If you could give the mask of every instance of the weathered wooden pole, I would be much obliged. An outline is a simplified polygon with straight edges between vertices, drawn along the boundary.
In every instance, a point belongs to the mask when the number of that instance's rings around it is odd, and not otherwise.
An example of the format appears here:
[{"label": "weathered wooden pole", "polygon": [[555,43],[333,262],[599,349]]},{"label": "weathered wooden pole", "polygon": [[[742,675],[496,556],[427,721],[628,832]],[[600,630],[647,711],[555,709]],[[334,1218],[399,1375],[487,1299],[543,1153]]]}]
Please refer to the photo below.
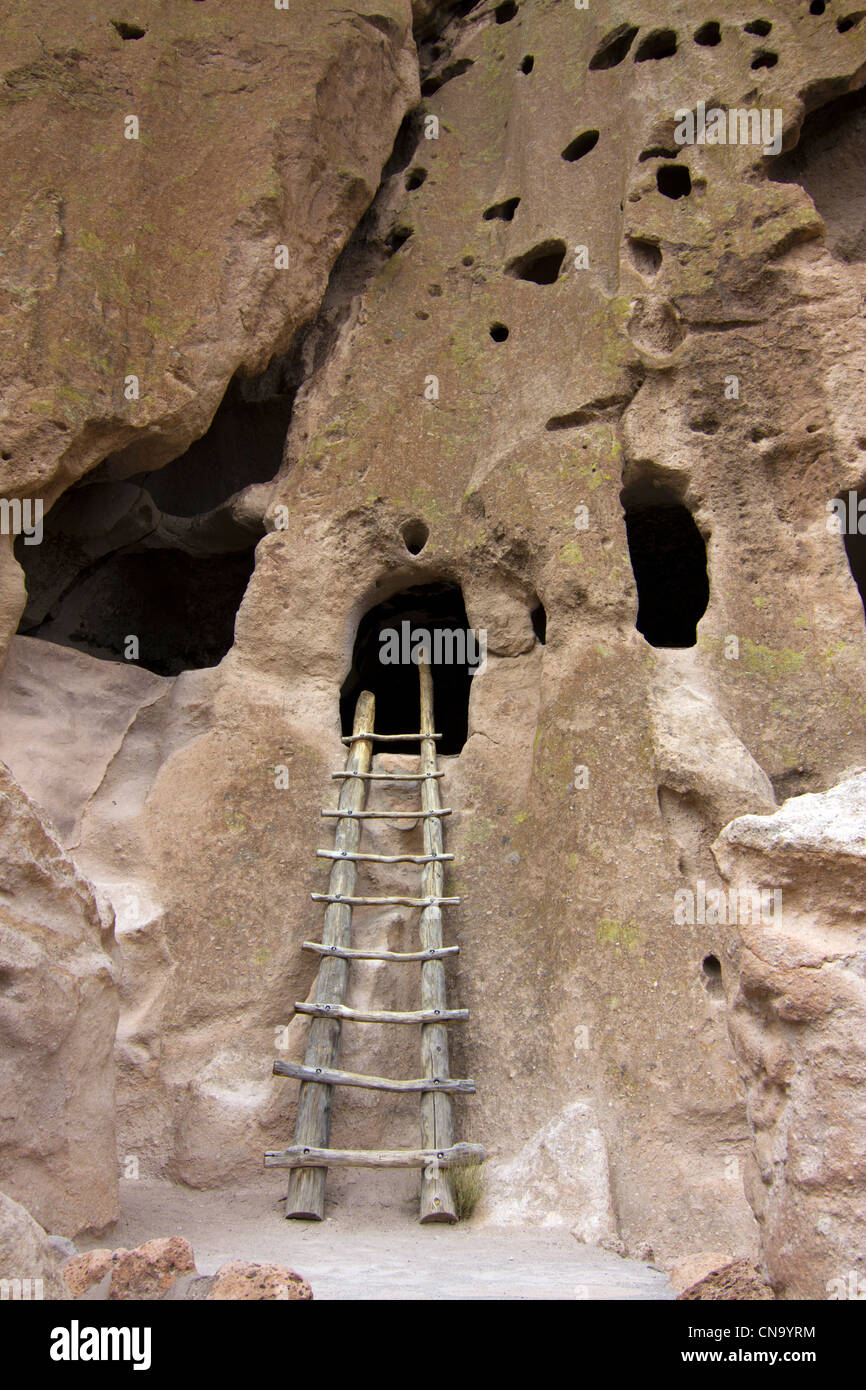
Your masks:
[{"label": "weathered wooden pole", "polygon": [[[431,1091],[422,1094],[420,1105],[421,1147],[425,1150],[442,1150],[450,1148],[453,1142],[453,1106],[450,1094]],[[422,1170],[420,1222],[455,1222],[457,1218],[447,1170],[433,1161]],[[436,772],[436,741],[430,735],[434,734],[433,684],[431,666],[423,659],[419,665],[420,687],[420,772]],[[424,1077],[444,1077],[450,1076],[447,1031],[444,1023],[424,1023],[421,1036],[421,1057]],[[422,1008],[447,1012],[445,966],[438,956],[422,963],[421,996]],[[422,909],[419,926],[421,949],[441,950],[444,944],[441,906],[437,903]],[[422,897],[444,897],[444,867],[439,858],[423,866]],[[442,819],[428,815],[423,822],[425,856],[441,856],[443,852]],[[422,808],[428,812],[442,809],[438,779],[425,776],[422,781]]]},{"label": "weathered wooden pole", "polygon": [[[370,770],[373,740],[362,735],[374,733],[375,701],[373,694],[364,690],[357,700],[350,751],[338,803],[339,810],[358,811],[364,807],[368,781],[360,775]],[[295,1126],[295,1145],[321,1149],[329,1145],[334,1086],[310,1081],[301,1083]],[[285,1218],[323,1220],[326,1169],[322,1167],[294,1168],[289,1178]],[[313,1017],[305,1057],[305,1067],[334,1069],[338,1060],[341,1028],[340,1017]],[[346,993],[350,961],[342,956],[327,956],[321,959],[314,1002],[320,1005],[343,1005]],[[351,945],[352,907],[345,903],[331,902],[326,909],[321,944],[345,949]],[[354,893],[357,871],[355,859],[335,859],[329,881],[329,895],[347,897]],[[335,836],[335,852],[357,852],[363,822],[353,815],[338,820]]]}]

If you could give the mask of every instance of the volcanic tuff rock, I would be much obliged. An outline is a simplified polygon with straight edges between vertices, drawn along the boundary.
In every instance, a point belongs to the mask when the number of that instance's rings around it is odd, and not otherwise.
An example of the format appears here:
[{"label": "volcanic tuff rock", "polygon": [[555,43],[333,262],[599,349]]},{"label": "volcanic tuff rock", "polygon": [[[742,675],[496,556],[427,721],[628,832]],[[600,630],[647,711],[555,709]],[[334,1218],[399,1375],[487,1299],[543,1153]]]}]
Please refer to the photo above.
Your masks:
[{"label": "volcanic tuff rock", "polygon": [[[21,1204],[0,1192],[0,1281],[9,1281],[9,1291],[4,1293],[4,1298],[38,1298],[55,1299],[69,1297],[61,1276],[59,1258],[45,1231]],[[31,1281],[41,1281],[41,1287]],[[21,1281],[16,1289],[15,1281]]]},{"label": "volcanic tuff rock", "polygon": [[92,887],[66,855],[5,767],[0,763],[0,1162],[0,1179],[9,1195],[23,1198],[34,1215],[52,1230],[71,1235],[86,1226],[105,1226],[118,1215],[113,1049],[118,1015],[117,986],[119,969],[110,908],[97,902]]},{"label": "volcanic tuff rock", "polygon": [[779,1295],[826,1299],[835,1281],[866,1277],[866,1260],[862,1247],[864,1178],[866,1174],[866,819],[866,771],[825,792],[792,798],[772,816],[744,816],[727,825],[713,849],[725,879],[734,886],[758,882],[779,887],[783,909],[780,921],[738,921],[728,929],[731,970],[727,974],[731,1035],[745,1084],[755,1144],[746,1172],[747,1191],[762,1227],[764,1260]]},{"label": "volcanic tuff rock", "polygon": [[[70,522],[35,560],[20,548],[34,594],[0,689],[8,756],[23,788],[56,823],[65,851],[114,904],[125,963],[120,1047],[120,1150],[150,1172],[201,1185],[237,1181],[290,1136],[296,1089],[269,1077],[273,1048],[299,1059],[307,1031],[290,1004],[309,995],[314,967],[299,949],[321,920],[309,902],[331,772],[342,765],[338,701],[362,615],[412,585],[459,585],[471,625],[487,629],[489,665],[472,683],[465,747],[445,759],[454,867],[449,931],[463,949],[448,989],[471,1018],[454,1044],[453,1070],[479,1084],[457,1124],[495,1151],[502,1184],[490,1197],[523,1218],[570,1220],[591,1154],[589,1226],[670,1259],[696,1248],[754,1254],[760,1220],[770,1274],[787,1295],[812,1285],[790,1244],[820,1206],[821,1277],[862,1250],[864,1180],[847,1131],[825,1113],[823,1158],[810,1131],[801,1175],[781,1134],[805,1130],[789,1052],[807,1090],[827,1070],[832,1037],[847,1049],[828,1094],[839,1099],[858,1067],[853,976],[826,933],[838,891],[845,951],[855,949],[854,867],[813,845],[809,941],[842,993],[834,1001],[783,908],[785,970],[727,924],[675,925],[675,891],[747,872],[726,826],[798,793],[825,794],[862,760],[866,632],[845,545],[826,530],[826,501],[863,481],[862,158],[866,27],[768,0],[769,37],[748,32],[740,6],[716,5],[717,33],[691,0],[497,5],[415,7],[424,70],[420,108],[408,2],[344,5],[136,7],[141,38],[122,40],[101,0],[46,3],[4,8],[9,165],[3,460],[6,492],[54,500],[87,472],[91,498],[68,493]],[[243,532],[258,543],[227,655],[189,670],[175,651],[145,671],[111,662],[168,544],[179,551],[155,588],[166,613],[188,612],[192,650],[208,607],[183,587],[193,538],[219,566]],[[771,161],[756,146],[676,146],[674,112],[699,101],[781,110],[785,152]],[[657,613],[643,588],[640,615],[629,545],[659,503],[710,580],[708,606],[686,565]],[[334,1144],[392,1148],[416,1137],[415,1105],[350,1093],[335,1107]],[[395,1076],[416,1074],[418,1039],[347,1028],[341,1065]],[[282,468],[253,470],[247,407],[263,419],[275,400],[285,406]],[[412,985],[365,965],[348,1002],[412,1007]],[[410,913],[396,909],[374,929],[361,911],[357,930],[396,950],[414,944]],[[647,626],[683,601],[698,641],[674,651]],[[784,835],[747,859],[766,884],[793,873]],[[229,445],[171,463],[204,430],[223,398]],[[25,600],[11,553],[0,612],[11,635]],[[419,846],[418,830],[380,822],[369,847]],[[114,1176],[107,1149],[91,1169],[91,1222]],[[756,975],[764,997],[819,1011],[789,1020],[751,1002]],[[60,769],[44,753],[47,736],[75,724]],[[367,1178],[330,1175],[329,1193],[363,1197]],[[38,1181],[22,1153],[9,1173],[27,1190]],[[122,138],[126,115],[140,116],[139,142]],[[778,1076],[763,1051],[782,1032]],[[116,528],[117,562],[105,550],[109,517]],[[139,376],[140,399],[125,399],[127,375]],[[754,1104],[772,1074],[772,1106]]]}]

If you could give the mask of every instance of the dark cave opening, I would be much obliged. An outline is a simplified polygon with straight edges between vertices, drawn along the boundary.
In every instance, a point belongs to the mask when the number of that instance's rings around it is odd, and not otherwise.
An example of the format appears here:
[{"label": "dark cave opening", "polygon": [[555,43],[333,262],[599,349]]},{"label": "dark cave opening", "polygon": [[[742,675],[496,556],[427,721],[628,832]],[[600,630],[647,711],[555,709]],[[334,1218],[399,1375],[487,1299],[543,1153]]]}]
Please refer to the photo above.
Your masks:
[{"label": "dark cave opening", "polygon": [[[232,495],[251,484],[269,481],[278,471],[296,392],[304,376],[301,348],[304,335],[302,330],[297,347],[285,357],[274,359],[261,375],[233,377],[207,431],[176,459],[154,471],[137,475],[132,481],[145,488],[160,510],[179,516],[192,516],[216,507]],[[93,481],[112,468],[109,460],[88,477]]]},{"label": "dark cave opening", "polygon": [[[160,676],[174,676],[185,670],[216,666],[232,645],[235,617],[254,567],[254,555],[251,549],[224,556],[194,556],[170,549],[149,549],[110,555],[81,580],[55,620],[49,620],[28,635],[54,641],[98,657],[140,665]],[[136,638],[136,648],[129,648],[130,638]]]},{"label": "dark cave opening", "polygon": [[576,162],[592,150],[599,141],[599,131],[595,129],[590,129],[583,132],[573,139],[561,152],[561,158],[568,162]]},{"label": "dark cave opening", "polygon": [[650,32],[641,42],[635,54],[634,62],[641,62],[651,60],[658,60],[676,55],[677,49],[677,36],[674,30],[666,28]]},{"label": "dark cave opening", "polygon": [[621,495],[630,557],[638,593],[638,612],[635,626],[651,646],[662,648],[682,648],[696,645],[698,623],[709,605],[709,591],[705,543],[690,512],[680,500],[666,488],[638,484],[624,490]]},{"label": "dark cave opening", "polygon": [[[372,691],[376,699],[375,729],[377,733],[408,734],[419,731],[419,673],[411,654],[418,651],[421,634],[428,634],[434,690],[434,715],[436,730],[444,736],[436,743],[439,754],[459,754],[467,738],[469,697],[472,678],[483,656],[480,643],[470,631],[461,589],[456,585],[442,582],[409,588],[370,609],[360,621],[354,646],[352,666],[340,692],[340,716],[343,735],[351,734],[357,697],[363,689]],[[386,744],[389,752],[418,753],[418,741],[406,740]]]},{"label": "dark cave opening", "polygon": [[843,542],[848,563],[866,613],[866,491],[858,493],[851,490],[848,495],[835,499],[837,514],[841,514],[840,521]]},{"label": "dark cave opening", "polygon": [[659,166],[656,172],[656,181],[659,192],[674,201],[689,195],[692,190],[692,186],[690,172],[687,166],[671,163],[667,163]]},{"label": "dark cave opening", "polygon": [[542,602],[537,597],[530,614],[530,618],[534,634],[540,645],[546,645],[547,637],[547,617],[545,608]]},{"label": "dark cave opening", "polygon": [[638,32],[638,26],[620,25],[603,38],[589,64],[589,69],[593,71],[610,69],[621,63],[625,58]]},{"label": "dark cave opening", "polygon": [[543,242],[530,250],[512,259],[505,267],[505,274],[511,277],[542,285],[554,284],[558,278],[566,252],[565,242],[560,239],[552,239]]},{"label": "dark cave opening", "polygon": [[484,220],[493,220],[512,221],[517,208],[521,200],[519,196],[514,196],[487,208],[482,215]]},{"label": "dark cave opening", "polygon": [[721,29],[718,21],[707,21],[696,30],[693,37],[696,44],[706,47],[716,47],[721,41]]},{"label": "dark cave opening", "polygon": [[28,598],[18,633],[73,648],[104,660],[130,662],[165,676],[217,664],[232,646],[235,618],[253,569],[255,546],[265,532],[260,507],[243,496],[248,487],[271,480],[278,472],[295,394],[303,376],[303,329],[291,352],[254,377],[234,376],[206,433],[166,466],[127,477],[122,456],[110,457],[68,490],[45,516],[43,542],[38,546],[16,545],[16,556],[24,571]]},{"label": "dark cave opening", "polygon": [[717,956],[709,954],[702,960],[702,970],[704,985],[708,993],[713,997],[721,997],[723,993],[723,984],[721,964]]},{"label": "dark cave opening", "polygon": [[839,260],[854,264],[866,260],[866,194],[862,173],[866,150],[866,89],[860,88],[828,102],[811,112],[804,120],[796,146],[768,162],[768,170],[773,181],[800,184],[811,198],[824,222],[827,250]]}]

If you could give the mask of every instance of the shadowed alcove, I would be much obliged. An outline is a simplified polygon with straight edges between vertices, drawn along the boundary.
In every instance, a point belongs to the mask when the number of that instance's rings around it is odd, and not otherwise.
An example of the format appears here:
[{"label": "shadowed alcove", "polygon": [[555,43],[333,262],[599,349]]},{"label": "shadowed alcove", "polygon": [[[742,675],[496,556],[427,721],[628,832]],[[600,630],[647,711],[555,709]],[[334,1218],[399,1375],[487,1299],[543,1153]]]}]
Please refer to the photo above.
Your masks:
[{"label": "shadowed alcove", "polygon": [[[866,506],[863,505],[866,500],[866,492],[856,493],[852,490],[848,495],[835,499],[847,509],[846,520],[842,537],[847,560],[866,612]],[[861,517],[861,506],[864,513]]]},{"label": "shadowed alcove", "polygon": [[[443,582],[409,588],[370,609],[360,621],[354,646],[352,666],[340,693],[340,713],[343,734],[351,734],[357,696],[363,688],[372,691],[376,698],[375,731],[388,734],[411,733],[419,729],[419,677],[417,664],[405,658],[411,655],[413,630],[429,631],[433,644],[434,707],[436,728],[443,736],[437,746],[439,754],[459,754],[467,738],[469,694],[474,667],[471,663],[475,650],[468,639],[469,625],[460,586]],[[387,652],[382,634],[395,633],[400,660],[382,662],[379,657]],[[389,743],[388,751],[418,753],[418,741]]]},{"label": "shadowed alcove", "polygon": [[653,647],[689,647],[696,645],[697,625],[707,608],[709,593],[705,543],[689,510],[670,489],[644,482],[631,485],[621,494],[629,549],[639,600],[636,628]]}]

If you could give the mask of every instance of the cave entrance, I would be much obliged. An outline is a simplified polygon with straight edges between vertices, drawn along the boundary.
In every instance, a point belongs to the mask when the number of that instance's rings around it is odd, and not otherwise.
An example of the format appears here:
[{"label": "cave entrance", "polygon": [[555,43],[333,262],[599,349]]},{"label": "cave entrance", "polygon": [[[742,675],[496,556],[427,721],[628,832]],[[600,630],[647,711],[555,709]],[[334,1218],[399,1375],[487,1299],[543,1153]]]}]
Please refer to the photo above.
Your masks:
[{"label": "cave entrance", "polygon": [[841,531],[847,560],[866,612],[866,492],[850,490],[846,496],[840,496],[833,500],[833,508]]},{"label": "cave entrance", "polygon": [[620,498],[624,509],[629,552],[638,593],[637,629],[652,646],[662,648],[682,648],[696,645],[697,625],[707,608],[709,593],[705,543],[690,512],[669,488],[638,484],[624,490]]},{"label": "cave entrance", "polygon": [[[419,673],[413,654],[421,651],[425,638],[433,676],[435,725],[442,738],[436,750],[441,754],[458,754],[467,738],[469,697],[472,678],[483,662],[483,642],[478,633],[470,629],[460,586],[443,582],[409,588],[370,609],[360,621],[354,646],[352,666],[340,692],[340,714],[343,735],[351,735],[356,701],[361,690],[368,689],[376,696],[375,732],[393,734],[418,732],[419,714]],[[388,751],[418,753],[418,740],[388,743]]]}]

